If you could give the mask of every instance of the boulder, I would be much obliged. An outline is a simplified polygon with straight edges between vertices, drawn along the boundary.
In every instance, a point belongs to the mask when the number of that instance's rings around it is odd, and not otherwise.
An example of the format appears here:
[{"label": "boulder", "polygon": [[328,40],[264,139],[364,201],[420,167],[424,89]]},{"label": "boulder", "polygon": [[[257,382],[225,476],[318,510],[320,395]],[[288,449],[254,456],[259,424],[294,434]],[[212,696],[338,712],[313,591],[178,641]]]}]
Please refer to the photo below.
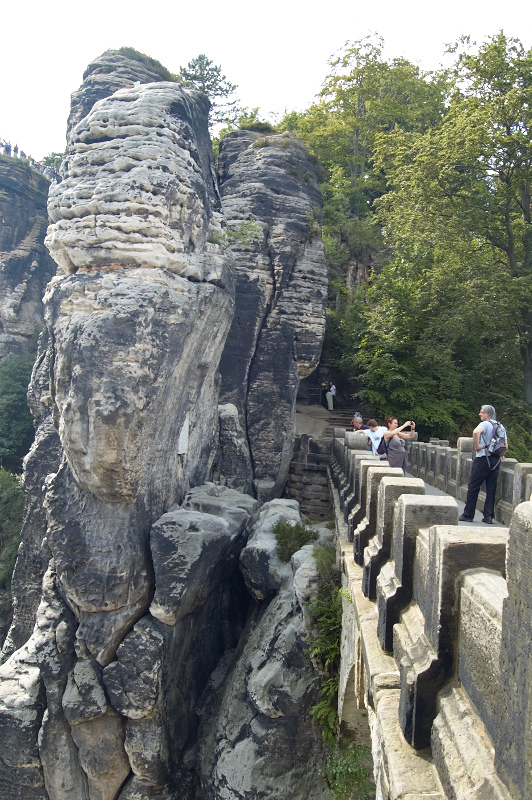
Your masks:
[{"label": "boulder", "polygon": [[[215,673],[205,694],[199,740],[199,765],[203,797],[224,800],[261,795],[265,800],[297,800],[306,798],[324,800],[330,796],[326,783],[319,774],[322,746],[320,731],[310,718],[309,709],[319,701],[320,691],[318,674],[311,660],[307,639],[310,631],[297,598],[312,593],[311,584],[315,589],[317,571],[310,547],[304,547],[293,558],[293,565],[283,565],[282,574],[277,563],[260,571],[263,575],[277,576],[277,587],[273,590],[271,577],[266,581],[271,595],[255,607],[234,660],[222,682]],[[248,548],[256,552],[260,542],[262,557],[275,562],[276,557],[272,549],[267,546],[273,519],[293,519],[297,510],[293,501],[276,500],[264,507],[247,546],[242,552],[241,564],[246,564],[246,580],[249,580],[249,566],[256,561],[256,554],[250,559],[245,555]]]}]

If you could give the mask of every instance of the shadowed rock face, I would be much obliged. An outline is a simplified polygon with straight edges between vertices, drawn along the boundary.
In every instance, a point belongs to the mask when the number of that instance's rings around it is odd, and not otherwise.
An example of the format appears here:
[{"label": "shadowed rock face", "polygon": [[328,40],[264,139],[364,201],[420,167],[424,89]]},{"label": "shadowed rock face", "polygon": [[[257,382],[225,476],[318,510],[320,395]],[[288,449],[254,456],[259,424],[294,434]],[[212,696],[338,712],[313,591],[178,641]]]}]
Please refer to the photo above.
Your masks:
[{"label": "shadowed rock face", "polygon": [[324,335],[327,278],[323,247],[319,231],[322,202],[314,169],[301,142],[291,134],[262,135],[240,130],[228,135],[221,141],[219,162],[220,184],[224,216],[230,228],[251,217],[257,220],[258,235],[252,240],[233,247],[236,280],[235,313],[220,365],[222,380],[221,396],[224,403],[233,403],[245,421],[257,495],[264,499],[280,494],[285,483],[295,435],[295,400],[300,380],[312,372],[319,360]]},{"label": "shadowed rock face", "polygon": [[215,674],[205,694],[199,740],[199,759],[203,796],[209,800],[231,800],[236,797],[260,797],[267,800],[282,798],[322,800],[331,796],[324,780],[319,774],[321,746],[319,731],[310,719],[309,708],[319,700],[319,680],[309,655],[308,637],[312,634],[312,623],[304,607],[315,589],[317,571],[311,546],[304,547],[293,556],[290,564],[283,564],[277,556],[275,536],[272,529],[278,520],[287,519],[294,522],[300,519],[297,502],[289,500],[274,500],[263,506],[247,544],[240,555],[240,567],[248,591],[257,601],[238,649],[226,675]]},{"label": "shadowed rock face", "polygon": [[36,346],[36,337],[43,324],[42,298],[46,285],[56,271],[56,264],[50,257],[44,245],[47,222],[46,202],[50,183],[47,179],[18,159],[0,156],[0,360],[11,353],[35,352]]}]

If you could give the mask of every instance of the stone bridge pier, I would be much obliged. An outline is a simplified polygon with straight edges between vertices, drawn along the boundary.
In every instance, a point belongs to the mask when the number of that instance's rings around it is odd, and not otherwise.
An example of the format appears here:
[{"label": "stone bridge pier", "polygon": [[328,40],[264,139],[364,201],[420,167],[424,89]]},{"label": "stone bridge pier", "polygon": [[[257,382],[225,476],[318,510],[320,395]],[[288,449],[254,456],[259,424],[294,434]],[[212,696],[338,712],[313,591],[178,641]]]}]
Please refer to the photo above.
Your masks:
[{"label": "stone bridge pier", "polygon": [[[337,549],[345,588],[339,704],[339,718],[348,728],[357,726],[357,713],[369,716],[378,800],[430,798],[524,800],[532,797],[532,720],[530,643],[532,639],[532,504],[530,500],[532,467],[506,458],[499,482],[496,516],[505,527],[459,525],[458,501],[463,498],[470,468],[471,439],[460,439],[455,450],[447,442],[411,443],[411,478],[366,451],[364,438],[337,428],[329,468],[330,488],[335,512]],[[428,493],[427,483],[448,492],[438,496]]]}]

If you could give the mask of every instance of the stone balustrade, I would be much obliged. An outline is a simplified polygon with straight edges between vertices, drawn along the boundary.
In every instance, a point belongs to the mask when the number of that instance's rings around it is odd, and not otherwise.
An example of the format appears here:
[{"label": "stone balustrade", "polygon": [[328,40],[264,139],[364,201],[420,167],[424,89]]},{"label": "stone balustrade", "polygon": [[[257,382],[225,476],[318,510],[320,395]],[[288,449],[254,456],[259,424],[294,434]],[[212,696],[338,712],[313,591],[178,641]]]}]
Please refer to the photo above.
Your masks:
[{"label": "stone balustrade", "polygon": [[[343,726],[357,730],[357,713],[369,713],[378,797],[384,800],[431,798],[521,800],[532,797],[532,665],[529,654],[532,625],[532,504],[529,500],[532,481],[532,465],[504,459],[497,498],[497,518],[509,527],[490,528],[459,525],[456,497],[464,499],[471,466],[471,440],[462,438],[454,449],[445,441],[415,442],[410,446],[410,478],[366,452],[363,437],[336,429],[330,466],[330,483],[335,511],[338,548],[345,590],[339,701],[339,715]],[[424,481],[444,490],[448,495],[426,495]]]},{"label": "stone balustrade", "polygon": [[[460,437],[455,448],[450,447],[447,440],[431,439],[428,443],[416,441],[408,442],[409,459],[408,470],[413,476],[417,477],[462,501],[466,500],[468,481],[471,474],[473,439],[469,437]],[[504,458],[501,464],[497,489],[495,511],[495,518],[504,525],[508,525],[514,509],[520,502],[530,498],[532,491],[532,463],[518,463],[514,458]],[[481,511],[485,498],[485,494],[481,490],[476,507]]]}]

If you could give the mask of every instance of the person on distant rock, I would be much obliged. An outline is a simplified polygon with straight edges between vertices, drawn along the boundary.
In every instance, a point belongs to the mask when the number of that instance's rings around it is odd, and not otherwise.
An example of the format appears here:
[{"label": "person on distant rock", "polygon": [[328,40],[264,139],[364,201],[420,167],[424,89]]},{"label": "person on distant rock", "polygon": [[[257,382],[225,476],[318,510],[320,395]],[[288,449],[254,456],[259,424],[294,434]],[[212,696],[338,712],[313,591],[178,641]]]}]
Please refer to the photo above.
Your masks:
[{"label": "person on distant rock", "polygon": [[[473,432],[473,461],[464,510],[459,519],[463,521],[473,521],[479,492],[483,483],[485,483],[486,494],[483,510],[482,522],[492,525],[495,508],[495,496],[498,477],[501,461],[508,448],[508,443],[505,429],[496,419],[495,407],[488,405],[482,405],[479,414],[481,420]],[[491,453],[487,450],[494,437],[503,441],[504,450],[501,454]]]},{"label": "person on distant rock", "polygon": [[326,394],[327,406],[329,411],[334,411],[334,398],[336,394],[336,388],[333,382],[331,380],[329,383],[329,388]]},{"label": "person on distant rock", "polygon": [[368,429],[366,432],[373,454],[377,455],[377,449],[382,439],[388,428],[384,426],[379,426],[377,421],[371,418],[368,422]]},{"label": "person on distant rock", "polygon": [[[391,467],[401,467],[405,474],[406,468],[407,455],[406,451],[405,440],[413,440],[415,433],[415,423],[409,420],[399,427],[397,418],[386,417],[384,421],[388,429],[384,432],[384,439],[387,446],[387,458],[388,462]],[[412,428],[408,433],[403,432],[406,427]]]}]

